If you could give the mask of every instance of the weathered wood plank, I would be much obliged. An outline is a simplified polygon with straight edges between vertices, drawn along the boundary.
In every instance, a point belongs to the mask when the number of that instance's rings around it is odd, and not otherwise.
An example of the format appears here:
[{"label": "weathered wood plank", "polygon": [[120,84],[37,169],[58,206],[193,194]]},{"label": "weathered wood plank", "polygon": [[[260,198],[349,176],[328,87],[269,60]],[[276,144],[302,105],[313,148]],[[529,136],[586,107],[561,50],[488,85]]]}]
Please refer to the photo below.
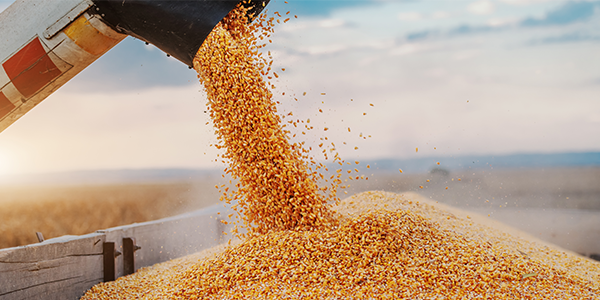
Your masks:
[{"label": "weathered wood plank", "polygon": [[[75,300],[80,298],[86,291],[96,284],[102,282],[103,276],[101,268],[102,264],[102,256],[97,256],[93,257],[81,257],[62,262],[67,262],[69,270],[65,273],[65,267],[60,270],[48,270],[48,274],[38,274],[40,275],[31,274],[26,278],[20,278],[22,283],[25,279],[33,285],[10,291],[4,294],[0,294],[0,299],[45,299],[71,299]],[[51,279],[52,275],[56,275],[55,279]]]},{"label": "weathered wood plank", "polygon": [[0,250],[0,299],[4,300],[21,299],[79,299],[85,290],[102,281],[102,246],[105,236],[99,233],[95,233],[82,236],[69,236],[47,240],[41,243],[27,246]]}]

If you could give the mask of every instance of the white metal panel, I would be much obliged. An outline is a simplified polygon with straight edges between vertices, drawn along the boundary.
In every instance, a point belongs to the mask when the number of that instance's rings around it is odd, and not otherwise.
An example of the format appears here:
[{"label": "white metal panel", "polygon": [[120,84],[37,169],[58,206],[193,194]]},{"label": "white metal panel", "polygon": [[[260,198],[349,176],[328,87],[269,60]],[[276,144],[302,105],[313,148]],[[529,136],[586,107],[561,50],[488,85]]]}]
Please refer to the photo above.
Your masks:
[{"label": "white metal panel", "polygon": [[45,30],[43,35],[46,39],[50,39],[53,37],[70,23],[72,22],[80,15],[94,4],[90,1],[83,1],[77,5],[66,14],[57,21],[51,25]]},{"label": "white metal panel", "polygon": [[[14,107],[8,112],[0,107],[0,132],[5,129],[102,55],[105,50],[88,53],[89,49],[82,48],[81,40],[74,41],[62,31],[76,19],[86,18],[86,24],[77,28],[92,26],[100,36],[92,39],[100,45],[106,43],[106,37],[115,42],[109,42],[107,50],[127,36],[116,32],[97,18],[84,12],[93,4],[90,0],[18,0],[0,14],[0,89],[0,98],[7,98]],[[58,75],[37,82],[33,79],[29,80],[23,75],[20,84],[17,84],[18,70],[7,68],[10,58],[17,54],[22,55],[21,50],[32,45],[29,43],[38,39],[50,60],[47,64],[60,71]],[[30,84],[35,87],[26,92],[24,86]],[[34,72],[29,72],[27,78],[35,77]],[[84,34],[81,39],[90,38]],[[22,74],[28,73],[22,70]]]},{"label": "white metal panel", "polygon": [[[81,3],[87,0],[18,0],[0,14],[0,34],[2,41],[0,44],[0,60],[3,62],[36,35],[43,37],[43,32],[49,27]],[[47,43],[50,48],[54,47],[60,40]]]}]

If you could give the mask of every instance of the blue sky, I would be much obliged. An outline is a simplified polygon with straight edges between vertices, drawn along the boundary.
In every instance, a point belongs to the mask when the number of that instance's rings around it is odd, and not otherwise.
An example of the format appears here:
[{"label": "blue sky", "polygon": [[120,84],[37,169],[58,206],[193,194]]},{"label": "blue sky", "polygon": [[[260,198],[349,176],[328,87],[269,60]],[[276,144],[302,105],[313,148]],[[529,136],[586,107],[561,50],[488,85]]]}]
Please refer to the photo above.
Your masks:
[{"label": "blue sky", "polygon": [[[335,142],[343,157],[363,159],[482,154],[545,153],[600,150],[600,73],[600,1],[524,0],[444,1],[398,1],[288,0],[289,4],[273,0],[267,8],[271,11],[290,11],[299,17],[277,28],[270,47],[278,68],[285,68],[276,84],[283,111],[293,110],[298,117],[311,120],[316,128],[330,127],[327,136]],[[204,110],[205,100],[194,72],[155,48],[129,37],[0,135],[0,174],[43,172],[89,169],[179,167],[219,167],[213,161],[217,152],[208,145],[215,141]],[[316,130],[304,137],[309,144],[318,144],[324,132]],[[291,101],[289,95],[307,93],[299,102]],[[0,1],[1,10],[11,1]]]}]

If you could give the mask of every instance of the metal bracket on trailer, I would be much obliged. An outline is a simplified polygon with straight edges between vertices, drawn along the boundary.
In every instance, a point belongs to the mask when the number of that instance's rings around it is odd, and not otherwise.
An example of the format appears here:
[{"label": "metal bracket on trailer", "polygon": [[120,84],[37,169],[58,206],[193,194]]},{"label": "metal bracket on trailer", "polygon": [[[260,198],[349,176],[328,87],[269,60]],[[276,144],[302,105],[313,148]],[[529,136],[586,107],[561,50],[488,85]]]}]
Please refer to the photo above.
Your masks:
[{"label": "metal bracket on trailer", "polygon": [[116,258],[123,254],[123,269],[124,275],[134,274],[135,270],[135,257],[134,252],[142,248],[140,246],[136,245],[135,238],[125,237],[122,242],[123,253],[116,250],[116,242],[105,242],[103,245],[103,256],[104,278],[104,282],[113,281],[117,278]]},{"label": "metal bracket on trailer", "polygon": [[123,238],[123,270],[125,275],[133,274],[135,271],[135,257],[134,252],[142,248],[140,246],[136,245],[135,238],[125,237],[127,238]]},{"label": "metal bracket on trailer", "polygon": [[122,253],[116,250],[115,242],[104,242],[103,245],[103,258],[104,278],[104,282],[113,281],[116,279],[116,257],[120,256]]}]

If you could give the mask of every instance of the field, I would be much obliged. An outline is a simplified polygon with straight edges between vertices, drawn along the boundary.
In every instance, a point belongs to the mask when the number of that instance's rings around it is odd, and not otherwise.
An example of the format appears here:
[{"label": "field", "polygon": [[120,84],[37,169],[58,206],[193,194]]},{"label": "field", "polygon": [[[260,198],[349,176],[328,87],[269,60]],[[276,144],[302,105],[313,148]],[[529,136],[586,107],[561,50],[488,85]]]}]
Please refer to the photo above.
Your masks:
[{"label": "field", "polygon": [[[368,190],[383,190],[393,192],[415,191],[435,201],[483,214],[563,247],[585,255],[600,254],[600,195],[600,167],[584,168],[518,169],[436,172],[425,174],[375,173],[366,181],[353,181],[347,191],[349,195]],[[18,246],[37,242],[35,232],[41,232],[46,239],[68,234],[77,235],[115,226],[163,218],[217,203],[219,196],[214,185],[223,181],[212,177],[197,181],[143,184],[68,186],[26,186],[0,187],[0,248]],[[342,198],[346,195],[341,191]]]},{"label": "field", "polygon": [[191,183],[187,182],[140,184],[84,186],[32,186],[0,187],[0,248],[19,246],[38,242],[35,232],[41,232],[45,239],[66,235],[79,235],[93,232],[97,230],[122,225],[153,220],[182,213],[186,211],[198,209],[218,202],[218,195],[213,183],[209,180],[201,183]]}]

